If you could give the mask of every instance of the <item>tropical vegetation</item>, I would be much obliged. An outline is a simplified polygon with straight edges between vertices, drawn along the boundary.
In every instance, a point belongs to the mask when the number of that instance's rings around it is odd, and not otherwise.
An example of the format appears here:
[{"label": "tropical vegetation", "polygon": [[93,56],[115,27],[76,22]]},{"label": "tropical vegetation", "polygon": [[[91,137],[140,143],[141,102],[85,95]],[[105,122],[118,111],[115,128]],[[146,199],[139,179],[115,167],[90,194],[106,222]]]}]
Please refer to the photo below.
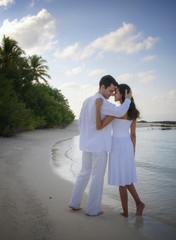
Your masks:
[{"label": "tropical vegetation", "polygon": [[61,91],[50,86],[47,79],[52,79],[48,74],[48,67],[45,60],[40,56],[35,55],[27,57],[26,58],[25,51],[20,48],[15,40],[8,37],[4,36],[0,48],[0,136],[13,136],[25,130],[32,130],[37,128],[41,128],[64,127],[71,123],[75,117],[69,106],[68,100],[64,96]]}]

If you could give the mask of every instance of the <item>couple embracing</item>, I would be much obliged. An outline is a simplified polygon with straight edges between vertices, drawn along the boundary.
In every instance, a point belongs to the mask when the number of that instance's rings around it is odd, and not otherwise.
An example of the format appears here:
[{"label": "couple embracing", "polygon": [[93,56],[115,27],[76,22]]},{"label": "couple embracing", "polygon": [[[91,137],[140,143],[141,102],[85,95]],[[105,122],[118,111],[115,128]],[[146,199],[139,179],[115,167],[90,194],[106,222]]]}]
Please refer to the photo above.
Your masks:
[{"label": "couple embracing", "polygon": [[[136,215],[141,215],[145,206],[143,202],[140,199],[133,183],[137,181],[134,155],[136,138],[135,132],[136,128],[136,120],[139,116],[139,112],[136,108],[129,86],[125,84],[118,84],[112,76],[108,75],[102,77],[99,83],[99,92],[85,100],[82,107],[79,119],[80,141],[80,149],[82,152],[82,167],[75,184],[69,206],[73,210],[81,210],[81,200],[85,189],[91,177],[90,187],[87,201],[86,214],[89,216],[95,216],[103,214],[101,208],[101,204],[104,180],[104,176],[109,152],[108,184],[118,186],[120,194],[123,211],[121,215],[128,218],[128,195],[127,191],[129,191],[136,203]],[[111,96],[114,96],[116,102],[119,101],[121,105],[117,106],[106,100]],[[111,134],[112,130],[113,125],[113,135]]]}]

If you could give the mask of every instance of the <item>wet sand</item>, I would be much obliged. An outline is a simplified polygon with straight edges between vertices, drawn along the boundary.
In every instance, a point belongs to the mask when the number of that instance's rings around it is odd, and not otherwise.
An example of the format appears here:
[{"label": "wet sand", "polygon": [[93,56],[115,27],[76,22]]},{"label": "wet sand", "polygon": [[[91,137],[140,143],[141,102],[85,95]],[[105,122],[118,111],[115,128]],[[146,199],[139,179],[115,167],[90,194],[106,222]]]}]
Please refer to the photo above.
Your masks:
[{"label": "wet sand", "polygon": [[99,239],[106,240],[122,239],[125,240],[130,239],[141,240],[146,239],[137,228],[143,221],[142,217],[134,217],[134,224],[130,224],[129,220],[117,214],[109,206],[102,206],[102,210],[106,213],[96,217],[90,217],[86,216],[84,210],[86,206],[86,202],[87,196],[84,194],[82,203],[83,211],[75,212],[68,208],[68,203],[72,193],[73,184],[64,180],[54,173],[51,166],[51,147],[57,142],[71,138],[79,134],[76,121],[66,128],[62,129],[56,129],[38,130],[25,132],[16,137],[10,138],[0,138],[0,239],[5,240],[50,240],[87,239],[95,240]]}]

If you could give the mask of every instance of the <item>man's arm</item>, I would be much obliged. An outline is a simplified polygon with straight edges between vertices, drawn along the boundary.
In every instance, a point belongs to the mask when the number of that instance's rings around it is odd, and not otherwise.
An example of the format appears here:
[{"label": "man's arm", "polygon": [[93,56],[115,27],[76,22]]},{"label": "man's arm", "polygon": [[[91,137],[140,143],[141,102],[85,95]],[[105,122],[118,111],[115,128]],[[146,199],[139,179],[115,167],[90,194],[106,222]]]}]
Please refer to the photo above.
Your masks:
[{"label": "man's arm", "polygon": [[124,103],[122,105],[118,106],[115,106],[117,105],[111,103],[106,100],[104,100],[101,110],[101,113],[105,114],[103,115],[108,115],[117,117],[121,117],[124,116],[127,111],[128,111],[131,101],[130,99],[125,99]]},{"label": "man's arm", "polygon": [[130,91],[128,94],[126,89],[125,91],[125,98],[126,98],[122,105],[118,106],[115,106],[117,105],[111,103],[104,99],[103,104],[101,109],[101,113],[103,113],[103,114],[117,117],[121,117],[125,115],[125,114],[128,110],[131,102],[132,93],[130,89]]}]

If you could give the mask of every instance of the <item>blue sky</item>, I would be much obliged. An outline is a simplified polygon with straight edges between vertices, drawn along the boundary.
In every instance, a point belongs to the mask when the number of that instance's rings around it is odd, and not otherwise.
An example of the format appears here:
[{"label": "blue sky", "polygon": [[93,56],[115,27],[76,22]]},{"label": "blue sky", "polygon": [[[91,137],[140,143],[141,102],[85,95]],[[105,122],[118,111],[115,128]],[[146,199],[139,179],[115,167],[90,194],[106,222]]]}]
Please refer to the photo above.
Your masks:
[{"label": "blue sky", "polygon": [[[176,4],[174,0],[93,0],[86,1],[81,0],[0,0],[0,41],[4,34],[16,40],[25,51],[27,55],[37,54],[46,59],[49,67],[49,73],[53,79],[48,81],[50,85],[61,90],[61,91],[69,101],[70,106],[78,119],[83,100],[98,91],[98,82],[103,75],[110,74],[120,83],[127,83],[132,89],[134,98],[137,106],[141,113],[141,118],[148,121],[155,120],[176,120],[176,48],[175,44],[176,34]],[[113,103],[113,97],[109,100]]]}]

